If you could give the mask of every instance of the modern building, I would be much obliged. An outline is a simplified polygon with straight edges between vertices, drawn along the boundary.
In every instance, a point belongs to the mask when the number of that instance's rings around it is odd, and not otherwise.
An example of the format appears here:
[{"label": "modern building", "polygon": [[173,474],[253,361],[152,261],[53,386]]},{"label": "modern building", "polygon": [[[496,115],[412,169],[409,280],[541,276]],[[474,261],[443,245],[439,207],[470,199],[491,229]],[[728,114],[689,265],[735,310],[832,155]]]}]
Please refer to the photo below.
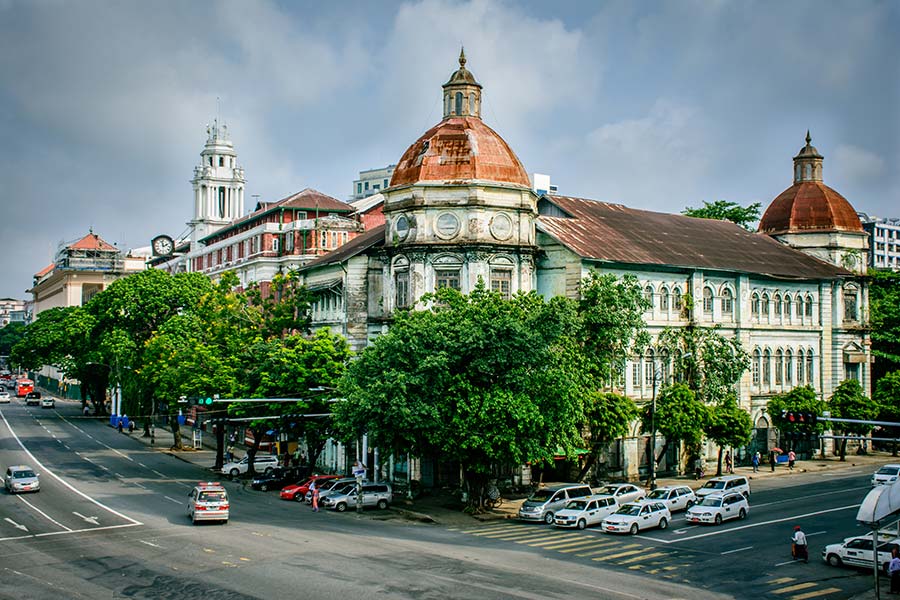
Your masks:
[{"label": "modern building", "polygon": [[555,195],[559,192],[557,186],[552,184],[550,176],[545,174],[533,173],[531,177],[532,187],[533,191],[539,196],[548,195]]},{"label": "modern building", "polygon": [[383,189],[387,188],[392,177],[397,164],[392,164],[385,167],[366,170],[359,172],[359,178],[353,182],[351,197],[352,200],[359,200],[381,192]]},{"label": "modern building", "polygon": [[[387,189],[383,189],[385,225],[370,230],[329,255],[315,259],[300,270],[309,288],[320,291],[314,307],[314,323],[343,334],[357,351],[388,330],[395,310],[411,306],[424,294],[446,285],[468,293],[481,281],[504,296],[524,291],[578,298],[578,283],[591,271],[636,276],[652,306],[644,317],[652,339],[669,327],[709,327],[740,341],[752,358],[752,367],[737,387],[740,404],[752,415],[757,437],[746,451],[772,448],[776,434],[764,409],[771,396],[810,384],[825,399],[844,378],[858,378],[867,392],[870,388],[870,347],[866,328],[868,300],[862,262],[852,260],[866,250],[866,234],[848,201],[822,183],[823,158],[808,141],[794,159],[794,183],[771,203],[755,233],[728,222],[653,212],[582,198],[538,194],[516,154],[481,118],[482,89],[460,54],[459,67],[443,86],[443,119],[427,131],[402,154]],[[655,383],[672,381],[672,358],[651,349],[647,353],[630,357],[616,389],[642,403],[651,399]],[[605,460],[608,473],[635,479],[646,470],[649,439],[634,422],[631,433],[611,446]],[[683,460],[673,444],[661,467]],[[413,465],[427,486],[431,469]]]},{"label": "modern building", "polygon": [[900,270],[900,218],[881,218],[860,212],[858,214],[863,226],[869,237],[868,265],[873,268],[880,269]]},{"label": "modern building", "polygon": [[25,323],[29,322],[29,315],[26,309],[26,301],[12,298],[0,298],[0,327],[4,327],[9,324],[16,322]]}]

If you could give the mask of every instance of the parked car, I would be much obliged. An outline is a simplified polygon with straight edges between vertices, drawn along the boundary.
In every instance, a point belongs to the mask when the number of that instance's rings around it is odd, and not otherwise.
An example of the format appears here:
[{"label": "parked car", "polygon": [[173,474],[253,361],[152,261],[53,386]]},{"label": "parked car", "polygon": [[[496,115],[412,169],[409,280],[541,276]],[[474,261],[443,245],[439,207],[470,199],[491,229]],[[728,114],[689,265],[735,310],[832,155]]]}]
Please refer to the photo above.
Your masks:
[{"label": "parked car", "polygon": [[8,391],[4,389],[0,389],[0,403],[6,403],[6,404],[10,403],[10,395]]},{"label": "parked car", "polygon": [[35,405],[36,406],[40,404],[41,396],[40,392],[33,391],[27,393],[25,397],[25,402],[27,406]]},{"label": "parked car", "polygon": [[632,484],[624,483],[606,485],[597,493],[611,495],[615,497],[619,505],[623,505],[632,502],[634,502],[646,496],[646,491]]},{"label": "parked car", "polygon": [[[273,455],[257,454],[254,460],[254,472],[269,473],[279,466],[278,457]],[[242,474],[247,474],[249,467],[248,456],[244,456],[241,460],[227,463],[221,468],[221,472],[232,478],[235,478]]]},{"label": "parked car", "polygon": [[227,524],[230,507],[227,492],[223,486],[217,482],[200,482],[188,494],[187,514],[193,524],[204,520],[219,521]]},{"label": "parked car", "polygon": [[730,492],[736,492],[740,493],[749,499],[750,495],[750,487],[748,479],[744,476],[728,475],[730,476],[715,477],[708,480],[706,484],[695,492],[698,499],[710,494]]},{"label": "parked car", "polygon": [[282,499],[298,501],[304,501],[306,495],[309,489],[309,485],[315,480],[319,486],[328,481],[338,479],[339,475],[312,475],[301,482],[293,485],[287,485],[281,490],[280,495]]},{"label": "parked car", "polygon": [[42,397],[40,404],[42,408],[55,408],[55,400],[52,396]]},{"label": "parked car", "polygon": [[[342,477],[324,483],[319,489],[319,499],[320,503],[326,497],[330,494],[341,491],[348,486],[356,486],[357,482],[355,477]],[[306,504],[311,504],[312,500],[312,491],[307,491],[305,498]],[[365,481],[362,483],[369,483],[369,481]]]},{"label": "parked car", "polygon": [[702,498],[700,502],[689,509],[686,514],[686,521],[696,523],[713,523],[719,526],[724,520],[735,519],[744,519],[749,512],[749,504],[745,496],[737,492],[728,492],[726,493],[710,494]]},{"label": "parked car", "polygon": [[[871,535],[844,538],[844,542],[826,545],[822,552],[823,560],[832,566],[840,567],[844,565],[871,569],[873,564],[873,544]],[[878,556],[878,562],[883,572],[887,573],[888,565],[891,559],[891,550],[895,547],[900,548],[900,539],[894,535],[879,535]]]},{"label": "parked car", "polygon": [[874,473],[871,479],[872,485],[878,485],[887,484],[895,482],[900,474],[900,465],[894,464],[888,464],[883,466]]},{"label": "parked car", "polygon": [[687,486],[663,486],[651,491],[641,502],[652,501],[659,501],[666,505],[670,512],[675,512],[681,510],[687,510],[697,502],[697,498],[692,489]]},{"label": "parked car", "polygon": [[[383,510],[388,507],[392,499],[391,485],[385,483],[366,483],[361,486],[363,507],[376,507]],[[349,484],[337,491],[333,491],[321,500],[321,506],[341,512],[346,511],[348,507],[357,507],[357,489],[355,484]]]},{"label": "parked car", "polygon": [[251,487],[264,492],[273,489],[279,489],[298,482],[301,478],[300,471],[296,468],[291,468],[277,467],[269,473],[257,474],[251,482]]},{"label": "parked car", "polygon": [[612,533],[629,533],[633,535],[643,530],[655,527],[666,529],[671,519],[671,513],[662,502],[648,502],[644,503],[631,503],[623,505],[613,514],[602,521],[602,531]]},{"label": "parked car", "polygon": [[553,524],[555,512],[565,507],[569,500],[591,496],[592,492],[589,486],[581,484],[562,484],[536,490],[523,503],[518,512],[519,519],[530,521],[543,521],[548,524]]},{"label": "parked car", "polygon": [[564,508],[555,513],[554,522],[556,527],[585,529],[587,527],[600,524],[605,518],[620,508],[615,498],[609,495],[593,495],[582,498],[577,498],[568,502]]},{"label": "parked car", "polygon": [[24,465],[9,466],[5,472],[4,483],[6,490],[10,493],[33,492],[40,492],[40,485],[39,474],[34,471],[30,466]]}]

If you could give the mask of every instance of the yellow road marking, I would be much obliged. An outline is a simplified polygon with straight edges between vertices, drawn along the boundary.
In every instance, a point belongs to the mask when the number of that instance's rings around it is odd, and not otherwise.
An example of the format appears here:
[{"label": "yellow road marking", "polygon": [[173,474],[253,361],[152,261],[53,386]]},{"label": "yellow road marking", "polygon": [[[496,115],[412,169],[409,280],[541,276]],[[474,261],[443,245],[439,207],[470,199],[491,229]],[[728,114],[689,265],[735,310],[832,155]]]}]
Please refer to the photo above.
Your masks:
[{"label": "yellow road marking", "polygon": [[[606,547],[601,549],[592,551],[591,552],[583,553],[576,554],[576,557],[586,557],[591,556],[605,552],[610,548]],[[622,549],[634,548],[640,546],[637,544],[633,544],[631,545],[623,546]]]},{"label": "yellow road marking", "polygon": [[546,535],[536,535],[532,534],[525,536],[508,537],[500,538],[489,538],[492,539],[498,539],[504,541],[512,541],[518,543],[522,543],[526,544],[542,540],[546,541],[547,543],[551,543],[558,540],[548,540]]},{"label": "yellow road marking", "polygon": [[[588,547],[593,548],[606,548],[617,545],[616,543],[604,542],[598,542],[594,539],[592,544]],[[557,550],[561,553],[568,553],[580,551],[587,548],[575,547],[577,548],[568,548]]]},{"label": "yellow road marking", "polygon": [[511,528],[505,527],[503,528],[498,528],[487,530],[480,530],[475,532],[471,532],[471,535],[478,536],[487,536],[511,534],[528,532],[532,534],[535,530],[531,528]]},{"label": "yellow road marking", "polygon": [[623,565],[645,560],[648,560],[665,556],[667,554],[663,552],[658,552],[645,555],[631,558],[618,562],[619,565]]},{"label": "yellow road marking", "polygon": [[779,578],[771,580],[765,583],[769,584],[776,585],[790,582],[795,580],[795,578],[789,577],[781,577],[783,578]]},{"label": "yellow road marking", "polygon": [[589,538],[586,539],[570,540],[546,546],[545,545],[545,549],[557,549],[566,548],[574,546],[585,546],[594,544],[596,540]]},{"label": "yellow road marking", "polygon": [[[531,546],[537,547],[541,547],[547,545],[552,545],[567,541],[573,541],[573,536],[566,536],[561,538],[557,537],[534,542],[524,542]],[[580,540],[580,536],[575,536],[578,537]]]},{"label": "yellow road marking", "polygon": [[633,550],[619,553],[611,555],[598,557],[591,559],[597,561],[606,561],[633,555],[642,552],[642,549],[636,549],[638,550]]},{"label": "yellow road marking", "polygon": [[791,596],[791,600],[807,600],[813,598],[844,591],[839,588],[827,588],[827,589],[804,593],[799,595]]},{"label": "yellow road marking", "polygon": [[810,582],[802,583],[775,590],[770,593],[777,594],[786,594],[792,592],[810,588],[815,586],[818,584]]}]

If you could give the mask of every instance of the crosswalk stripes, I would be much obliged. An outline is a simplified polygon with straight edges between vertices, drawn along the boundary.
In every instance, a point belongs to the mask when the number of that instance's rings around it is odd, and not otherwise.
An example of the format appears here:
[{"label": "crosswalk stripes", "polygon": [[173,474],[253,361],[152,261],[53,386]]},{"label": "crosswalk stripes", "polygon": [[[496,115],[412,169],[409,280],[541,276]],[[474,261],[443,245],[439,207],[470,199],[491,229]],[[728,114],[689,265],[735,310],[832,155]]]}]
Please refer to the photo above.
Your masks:
[{"label": "crosswalk stripes", "polygon": [[[618,543],[607,543],[598,549],[590,552],[579,553],[574,556],[581,558],[593,556],[597,554],[601,554],[610,551],[612,547],[618,546]],[[637,544],[630,544],[620,548],[626,549],[631,548],[641,547]]]},{"label": "crosswalk stripes", "polygon": [[840,588],[834,587],[822,588],[819,583],[811,582],[793,583],[798,580],[793,577],[782,577],[767,581],[766,584],[773,586],[784,586],[767,592],[780,598],[785,598],[789,600],[810,600],[814,598],[822,598],[834,594],[846,592]]}]

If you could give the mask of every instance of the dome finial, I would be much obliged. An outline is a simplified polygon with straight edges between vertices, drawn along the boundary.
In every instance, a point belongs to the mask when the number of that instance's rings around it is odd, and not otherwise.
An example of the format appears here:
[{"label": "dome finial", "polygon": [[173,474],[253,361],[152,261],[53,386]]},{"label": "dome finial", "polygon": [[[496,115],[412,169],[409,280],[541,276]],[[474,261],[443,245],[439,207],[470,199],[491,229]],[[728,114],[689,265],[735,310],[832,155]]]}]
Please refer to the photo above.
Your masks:
[{"label": "dome finial", "polygon": [[466,60],[465,54],[464,51],[464,46],[461,45],[461,49],[459,57],[459,62],[460,68],[465,68]]},{"label": "dome finial", "polygon": [[806,139],[805,137],[807,145],[810,145],[811,141],[811,137],[809,129],[807,130]]}]

